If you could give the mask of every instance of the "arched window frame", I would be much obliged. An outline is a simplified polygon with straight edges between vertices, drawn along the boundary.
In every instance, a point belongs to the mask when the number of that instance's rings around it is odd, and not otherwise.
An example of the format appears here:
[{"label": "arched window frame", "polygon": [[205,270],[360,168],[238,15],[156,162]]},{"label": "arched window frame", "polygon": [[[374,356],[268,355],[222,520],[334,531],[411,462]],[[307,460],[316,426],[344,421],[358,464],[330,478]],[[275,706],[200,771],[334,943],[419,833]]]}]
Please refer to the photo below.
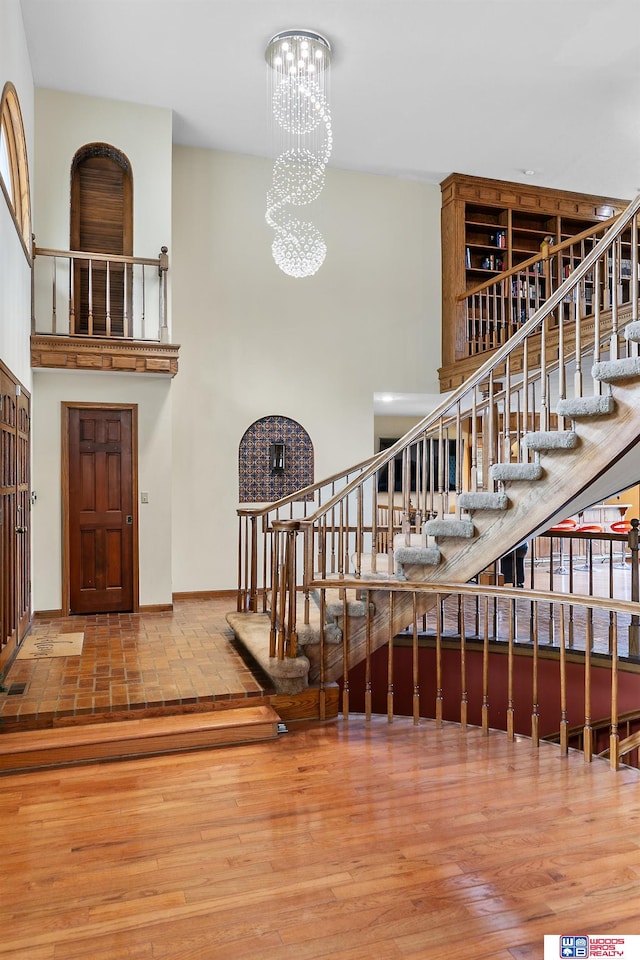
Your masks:
[{"label": "arched window frame", "polygon": [[22,116],[17,93],[13,84],[8,81],[4,86],[0,103],[0,134],[5,144],[10,182],[6,184],[4,178],[0,173],[0,187],[5,197],[28,261],[31,263],[31,213],[30,190],[27,151]]}]

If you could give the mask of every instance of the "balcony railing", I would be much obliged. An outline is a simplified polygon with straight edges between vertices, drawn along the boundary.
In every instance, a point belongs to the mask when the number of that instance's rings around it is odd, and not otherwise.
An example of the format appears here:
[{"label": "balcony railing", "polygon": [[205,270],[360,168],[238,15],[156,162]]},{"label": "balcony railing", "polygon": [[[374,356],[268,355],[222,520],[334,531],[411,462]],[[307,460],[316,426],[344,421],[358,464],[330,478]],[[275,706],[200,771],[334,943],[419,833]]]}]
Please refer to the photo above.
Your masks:
[{"label": "balcony railing", "polygon": [[[472,288],[458,299],[464,306],[465,331],[464,335],[465,355],[470,357],[485,354],[507,342],[522,325],[542,307],[616,222],[618,218],[614,217],[558,244],[543,242],[541,252],[494,278]],[[628,310],[638,293],[638,229],[629,229],[616,238],[607,253],[556,306],[550,318],[550,329],[557,328],[568,323],[575,324],[600,314],[600,322],[613,315],[619,323],[621,311]]]},{"label": "balcony railing", "polygon": [[158,258],[145,258],[33,247],[32,333],[52,336],[101,338],[169,343],[167,313],[167,283],[168,261],[167,248],[163,246]]}]

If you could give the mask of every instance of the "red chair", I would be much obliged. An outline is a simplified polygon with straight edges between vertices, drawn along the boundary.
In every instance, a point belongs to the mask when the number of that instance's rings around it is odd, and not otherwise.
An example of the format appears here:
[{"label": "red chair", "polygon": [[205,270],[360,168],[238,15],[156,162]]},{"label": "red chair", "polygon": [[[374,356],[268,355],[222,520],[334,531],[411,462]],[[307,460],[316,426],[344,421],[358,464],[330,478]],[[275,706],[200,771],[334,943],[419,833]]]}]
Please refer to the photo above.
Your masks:
[{"label": "red chair", "polygon": [[[630,522],[625,520],[613,521],[609,526],[612,533],[627,533],[633,528]],[[620,557],[618,563],[614,564],[614,569],[627,569],[626,558],[626,544],[623,542]]]},{"label": "red chair", "polygon": [[[604,533],[604,528],[601,524],[593,523],[579,525],[576,532],[583,533]],[[586,542],[586,561],[584,565],[579,567],[575,567],[576,570],[587,571],[591,569],[592,561],[592,541],[589,537]]]}]

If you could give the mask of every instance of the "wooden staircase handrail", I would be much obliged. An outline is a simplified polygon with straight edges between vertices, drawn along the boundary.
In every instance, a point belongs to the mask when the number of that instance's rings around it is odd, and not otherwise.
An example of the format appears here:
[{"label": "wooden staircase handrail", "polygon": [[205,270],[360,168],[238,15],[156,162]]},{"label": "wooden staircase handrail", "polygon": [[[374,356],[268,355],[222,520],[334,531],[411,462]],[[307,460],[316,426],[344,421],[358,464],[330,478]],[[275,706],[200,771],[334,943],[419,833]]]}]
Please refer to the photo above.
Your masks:
[{"label": "wooden staircase handrail", "polygon": [[[341,590],[375,591],[401,593],[415,593],[470,596],[504,598],[519,600],[523,598],[523,590],[515,587],[450,581],[412,581],[396,579],[389,579],[382,581],[364,581],[355,577],[344,576],[338,583],[334,580],[315,577],[311,584],[314,589],[335,589],[338,585]],[[575,605],[631,616],[638,615],[638,605],[635,601],[575,593],[566,596],[565,600],[557,593],[548,590],[526,589],[526,600],[533,602],[564,603],[568,606]]]},{"label": "wooden staircase handrail", "polygon": [[237,510],[238,516],[256,517],[268,514],[296,501],[301,501],[322,488],[345,478],[350,474],[362,469],[368,465],[374,460],[376,455],[373,455],[344,471],[340,471],[321,480],[308,485],[278,500],[256,507],[241,506]]},{"label": "wooden staircase handrail", "polygon": [[[619,713],[617,720],[618,726],[625,724],[628,722],[640,721],[640,709]],[[611,724],[611,717],[603,717],[596,720],[591,721],[591,729],[595,732],[608,729]],[[579,736],[583,733],[583,724],[567,728],[566,734],[569,740]],[[559,742],[561,734],[557,732],[542,738],[551,742]]]},{"label": "wooden staircase handrail", "polygon": [[33,257],[40,256],[78,260],[119,263],[138,265],[158,266],[159,270],[167,270],[165,250],[157,258],[144,258],[125,255],[109,254],[72,250],[62,250],[33,246]]},{"label": "wooden staircase handrail", "polygon": [[[617,746],[618,759],[638,748],[640,748],[640,730],[634,734],[620,741]],[[598,754],[597,756],[603,759],[610,759],[610,747]]]}]

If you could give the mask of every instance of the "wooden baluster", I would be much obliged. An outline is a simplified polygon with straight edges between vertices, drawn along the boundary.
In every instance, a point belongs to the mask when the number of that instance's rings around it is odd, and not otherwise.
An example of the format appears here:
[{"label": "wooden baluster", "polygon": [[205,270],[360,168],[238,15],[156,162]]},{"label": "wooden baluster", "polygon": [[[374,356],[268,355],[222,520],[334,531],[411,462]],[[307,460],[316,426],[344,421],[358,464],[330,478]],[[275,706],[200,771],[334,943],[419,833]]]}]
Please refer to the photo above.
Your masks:
[{"label": "wooden baluster", "polygon": [[[639,257],[638,248],[638,232],[639,226],[637,213],[635,214],[631,222],[631,270],[630,293],[632,313],[631,318],[632,322],[637,321],[638,317],[639,283],[638,276]],[[632,355],[636,356],[638,353],[638,343],[631,342]]]},{"label": "wooden baluster", "polygon": [[74,279],[75,271],[75,260],[71,256],[69,259],[69,332],[71,336],[75,336],[76,330],[75,301]]},{"label": "wooden baluster", "polygon": [[585,687],[585,717],[583,729],[583,746],[585,762],[591,762],[593,754],[593,733],[591,723],[591,653],[593,646],[593,609],[588,607],[586,611],[585,654],[584,681]]},{"label": "wooden baluster", "polygon": [[262,612],[267,613],[267,594],[268,586],[269,564],[268,538],[267,534],[268,520],[268,515],[263,515],[262,520],[261,542],[262,542]]},{"label": "wooden baluster", "polygon": [[342,710],[343,716],[348,720],[349,712],[349,698],[350,694],[349,673],[349,630],[347,610],[348,610],[348,602],[346,590],[342,594],[343,611],[342,620],[343,620],[342,635],[343,675]]},{"label": "wooden baluster", "polygon": [[297,579],[296,575],[297,541],[299,526],[297,523],[290,526],[287,532],[287,577],[289,612],[287,638],[286,655],[294,660],[297,656]]},{"label": "wooden baluster", "polygon": [[413,722],[415,726],[419,723],[420,713],[420,696],[419,673],[418,621],[417,600],[417,594],[414,592],[412,596],[413,604],[413,625],[412,648],[412,665],[413,687]]},{"label": "wooden baluster", "polygon": [[488,736],[489,732],[489,598],[486,594],[482,599],[483,603],[483,643],[482,666],[482,707],[481,711],[482,721],[482,731],[484,736]]},{"label": "wooden baluster", "polygon": [[280,548],[280,533],[272,527],[272,559],[271,592],[270,631],[269,650],[269,655],[272,659],[276,657],[277,635],[278,618],[277,613],[277,608],[279,593],[279,581],[278,581],[280,566],[279,552]]},{"label": "wooden baluster", "polygon": [[161,343],[168,343],[169,339],[167,321],[167,285],[168,263],[168,248],[162,245],[159,260],[159,264],[158,268],[160,281],[159,286],[159,313],[160,323],[159,338]]},{"label": "wooden baluster", "polygon": [[535,747],[539,747],[539,704],[538,699],[539,695],[538,691],[539,675],[539,654],[537,624],[535,624],[533,632],[532,685],[532,706],[531,729],[531,736],[532,742]]},{"label": "wooden baluster", "polygon": [[390,590],[389,595],[388,643],[388,665],[387,706],[387,718],[389,723],[393,723],[394,701],[394,679],[393,675],[394,631],[393,625],[394,613],[394,594]]},{"label": "wooden baluster", "polygon": [[467,648],[465,624],[464,602],[459,607],[458,617],[460,636],[460,669],[461,691],[460,718],[461,729],[466,731],[468,714],[467,664],[466,660]]},{"label": "wooden baluster", "polygon": [[[569,595],[573,595],[574,591],[574,571],[575,569],[573,560],[574,542],[573,538],[569,538]],[[569,619],[568,642],[569,649],[573,649],[574,643],[575,632],[574,609],[573,604],[569,604]]]},{"label": "wooden baluster", "polygon": [[123,273],[124,277],[123,282],[123,337],[127,338],[131,336],[130,322],[130,318],[128,310],[129,302],[129,282],[130,269],[129,265],[125,263],[123,266]]},{"label": "wooden baluster", "polygon": [[52,308],[51,331],[54,336],[57,332],[57,258],[53,256],[52,261],[53,278],[52,285]]},{"label": "wooden baluster", "polygon": [[[639,530],[640,522],[636,517],[630,520],[631,525],[631,529],[628,534],[628,544],[631,554],[631,600],[637,603],[640,598],[639,567]],[[639,635],[640,617],[634,614],[631,618],[631,622],[628,629],[628,650],[629,656],[637,657],[639,650]]]},{"label": "wooden baluster", "polygon": [[549,414],[546,347],[547,337],[547,326],[549,321],[549,317],[545,317],[540,326],[540,400],[540,419],[539,430],[544,431],[549,430],[550,419]]},{"label": "wooden baluster", "polygon": [[145,273],[146,269],[146,265],[142,265],[141,272],[141,314],[140,333],[141,339],[146,340],[146,290],[145,281],[146,277]]},{"label": "wooden baluster", "polygon": [[[477,389],[473,389],[471,399],[471,443],[470,458],[471,462],[470,487],[470,492],[476,492],[478,488],[478,473],[481,466],[478,457],[479,446],[478,425],[477,398]],[[485,479],[483,475],[482,480],[484,486]]]},{"label": "wooden baluster", "polygon": [[[111,326],[110,289],[110,261],[106,260],[106,305],[105,328],[106,337],[111,337]],[[125,275],[126,273],[126,267],[125,269]]]},{"label": "wooden baluster", "polygon": [[[594,322],[593,345],[593,355],[594,363],[600,361],[600,349],[601,335],[600,331],[601,321],[601,259],[598,259],[594,266]],[[594,395],[600,395],[602,392],[602,382],[594,379],[593,384]]]},{"label": "wooden baluster", "polygon": [[365,596],[366,607],[365,640],[365,715],[367,720],[371,720],[372,708],[372,692],[371,669],[371,630],[372,626],[371,619],[372,615],[371,610],[371,595],[370,591],[366,591]]},{"label": "wooden baluster", "polygon": [[[462,492],[463,486],[463,447],[461,407],[461,402],[459,399],[456,405],[456,425],[455,448],[455,477],[456,499],[456,506],[457,516],[460,517],[460,509],[457,505],[458,495]],[[447,475],[448,473],[448,461],[447,463]]]},{"label": "wooden baluster", "polygon": [[287,611],[287,572],[286,557],[287,553],[286,546],[286,534],[279,534],[279,538],[284,536],[284,549],[281,551],[284,557],[284,561],[280,563],[278,574],[279,581],[278,614],[277,620],[278,624],[277,644],[276,655],[279,660],[283,660],[285,655],[285,627]]},{"label": "wooden baluster", "polygon": [[560,747],[562,755],[567,755],[568,751],[568,733],[567,702],[566,648],[565,635],[565,617],[564,604],[560,604],[559,614],[560,618],[559,627],[560,651],[559,661],[560,667],[560,706],[561,710],[560,731]]},{"label": "wooden baluster", "polygon": [[355,546],[355,576],[360,579],[362,570],[362,555],[364,547],[363,523],[363,487],[361,483],[357,488],[356,493],[356,523]]},{"label": "wooden baluster", "polygon": [[253,612],[257,612],[257,554],[256,531],[256,515],[250,516],[250,533],[249,556],[249,575],[248,579],[249,587],[249,609]]},{"label": "wooden baluster", "polygon": [[509,599],[509,614],[508,627],[509,631],[508,640],[508,659],[507,708],[506,712],[507,730],[507,735],[509,740],[514,740],[514,699],[513,695],[514,681],[514,607],[515,601]]},{"label": "wooden baluster", "polygon": [[[559,319],[558,326],[558,352],[557,356],[558,366],[558,396],[561,400],[566,398],[566,380],[565,357],[565,325],[563,321],[562,308],[559,306],[558,315]],[[564,419],[558,416],[558,430],[564,430]],[[575,326],[575,315],[574,317],[574,328]],[[540,429],[548,429],[548,427],[544,428]]]},{"label": "wooden baluster", "polygon": [[610,759],[610,768],[615,771],[618,771],[620,761],[619,754],[618,713],[618,644],[617,613],[614,617],[611,657],[611,722],[609,743]]},{"label": "wooden baluster", "polygon": [[619,358],[618,317],[618,298],[617,294],[618,272],[618,258],[615,244],[611,246],[609,253],[610,273],[609,279],[611,294],[611,323],[610,354],[610,359],[615,360]]},{"label": "wooden baluster", "polygon": [[320,593],[320,623],[319,646],[319,720],[326,720],[326,685],[325,634],[326,612],[326,588],[321,588]]},{"label": "wooden baluster", "polygon": [[88,335],[93,336],[93,293],[92,289],[93,279],[92,261],[88,260]]},{"label": "wooden baluster", "polygon": [[238,579],[237,602],[237,612],[245,612],[246,608],[246,593],[245,586],[243,582],[242,573],[243,541],[246,536],[244,529],[246,525],[246,518],[239,515],[238,520],[238,566],[237,575]]},{"label": "wooden baluster", "polygon": [[377,572],[377,561],[379,546],[378,515],[379,510],[378,497],[378,480],[377,474],[372,477],[372,489],[371,524],[372,528],[371,547],[371,573],[375,575]]}]

